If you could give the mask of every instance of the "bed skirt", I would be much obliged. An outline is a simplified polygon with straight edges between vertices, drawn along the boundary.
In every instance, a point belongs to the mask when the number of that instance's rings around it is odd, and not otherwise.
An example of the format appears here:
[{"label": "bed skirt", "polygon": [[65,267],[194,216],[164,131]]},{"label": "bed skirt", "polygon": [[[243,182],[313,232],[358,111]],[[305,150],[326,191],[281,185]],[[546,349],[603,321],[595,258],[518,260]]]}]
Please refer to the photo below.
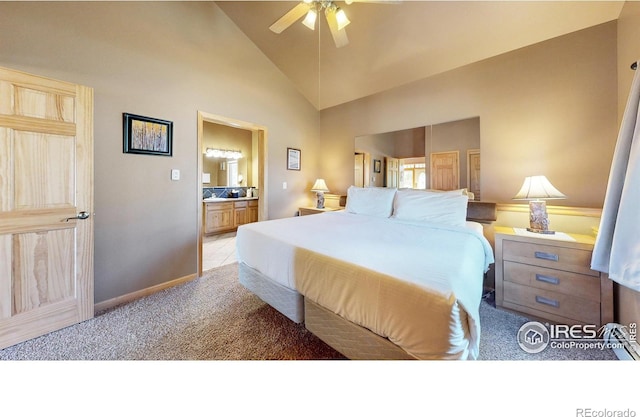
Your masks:
[{"label": "bed skirt", "polygon": [[307,300],[300,294],[275,282],[261,273],[239,261],[239,280],[242,285],[265,302],[296,323],[304,322],[307,329],[327,344],[350,359],[372,360],[377,359],[395,360],[402,359],[414,359],[403,350],[389,341],[362,327],[352,323],[327,309],[311,301]]},{"label": "bed skirt", "polygon": [[351,322],[323,307],[305,298],[304,302],[305,312],[305,327],[324,342],[348,358],[356,360],[393,360],[416,359],[387,339]]},{"label": "bed skirt", "polygon": [[252,268],[239,261],[239,282],[246,288],[268,304],[296,323],[302,323],[305,319],[303,296],[296,291],[279,284]]}]

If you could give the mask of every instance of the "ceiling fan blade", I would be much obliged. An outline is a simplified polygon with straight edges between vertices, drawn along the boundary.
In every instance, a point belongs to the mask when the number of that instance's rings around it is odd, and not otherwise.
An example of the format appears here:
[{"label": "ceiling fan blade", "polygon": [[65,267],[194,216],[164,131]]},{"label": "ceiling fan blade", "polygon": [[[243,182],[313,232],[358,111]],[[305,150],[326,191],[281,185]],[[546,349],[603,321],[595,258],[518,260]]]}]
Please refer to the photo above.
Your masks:
[{"label": "ceiling fan blade", "polygon": [[348,44],[349,42],[346,32],[344,28],[340,30],[338,28],[338,24],[336,16],[336,9],[326,9],[325,12],[326,19],[336,46],[338,48],[342,47]]},{"label": "ceiling fan blade", "polygon": [[312,5],[302,2],[296,6],[284,15],[269,27],[270,30],[278,34],[279,34],[290,26],[307,13]]}]

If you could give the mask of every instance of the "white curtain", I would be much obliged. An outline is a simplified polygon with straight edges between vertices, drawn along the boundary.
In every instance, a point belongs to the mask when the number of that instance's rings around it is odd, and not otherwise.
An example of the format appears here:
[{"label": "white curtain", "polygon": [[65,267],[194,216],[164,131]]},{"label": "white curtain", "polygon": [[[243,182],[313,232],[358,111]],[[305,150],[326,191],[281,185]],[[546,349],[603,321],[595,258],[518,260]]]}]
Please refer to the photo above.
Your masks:
[{"label": "white curtain", "polygon": [[636,70],[620,129],[612,163],[599,230],[593,253],[591,267],[595,270],[608,273],[611,280],[640,292],[640,115],[639,111],[640,97],[640,70]]}]

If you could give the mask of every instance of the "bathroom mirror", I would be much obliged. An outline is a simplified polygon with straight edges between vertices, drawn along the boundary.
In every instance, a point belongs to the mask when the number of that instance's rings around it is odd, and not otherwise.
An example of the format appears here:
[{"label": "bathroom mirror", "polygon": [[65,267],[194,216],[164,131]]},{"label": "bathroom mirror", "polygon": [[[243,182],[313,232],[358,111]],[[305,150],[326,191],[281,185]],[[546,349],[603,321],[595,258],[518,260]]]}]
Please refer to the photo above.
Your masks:
[{"label": "bathroom mirror", "polygon": [[252,131],[214,123],[203,123],[202,155],[203,159],[203,178],[209,179],[209,182],[203,181],[203,187],[253,187],[257,182],[257,158],[253,158],[254,153],[257,146],[257,139]]}]

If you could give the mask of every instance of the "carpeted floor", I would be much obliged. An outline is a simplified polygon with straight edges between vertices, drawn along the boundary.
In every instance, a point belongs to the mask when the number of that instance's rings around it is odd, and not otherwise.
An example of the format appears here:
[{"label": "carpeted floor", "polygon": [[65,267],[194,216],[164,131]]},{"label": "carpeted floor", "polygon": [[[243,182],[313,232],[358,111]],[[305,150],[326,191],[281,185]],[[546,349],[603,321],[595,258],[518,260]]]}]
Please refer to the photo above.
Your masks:
[{"label": "carpeted floor", "polygon": [[[242,287],[237,281],[237,263],[213,269],[199,279],[97,314],[94,319],[0,350],[0,360],[294,360],[345,359],[342,355],[329,347],[305,329],[304,325],[293,323]],[[518,329],[529,320],[514,314],[496,309],[488,299],[481,304],[481,333],[480,360],[617,360],[612,351],[549,349],[537,354],[528,354],[518,347],[516,336]]]}]

